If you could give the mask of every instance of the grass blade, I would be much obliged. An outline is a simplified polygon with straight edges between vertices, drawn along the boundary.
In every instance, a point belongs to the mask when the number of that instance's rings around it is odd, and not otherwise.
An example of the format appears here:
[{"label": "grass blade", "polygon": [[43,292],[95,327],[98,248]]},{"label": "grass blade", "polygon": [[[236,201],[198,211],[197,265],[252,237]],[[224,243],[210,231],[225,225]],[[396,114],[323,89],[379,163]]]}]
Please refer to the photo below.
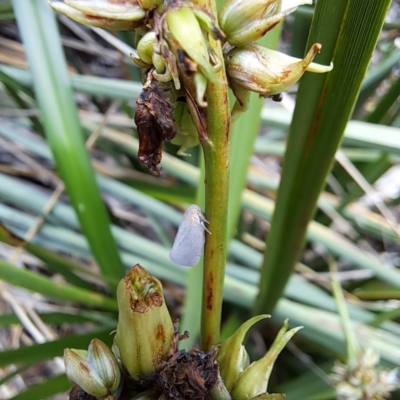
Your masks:
[{"label": "grass blade", "polygon": [[72,386],[71,382],[68,379],[64,373],[62,375],[51,377],[42,382],[37,384],[30,387],[26,390],[11,398],[10,400],[24,400],[41,399],[50,397],[62,392],[69,390]]},{"label": "grass blade", "polygon": [[63,355],[63,351],[66,347],[82,349],[87,348],[91,340],[96,337],[111,346],[113,337],[110,334],[112,327],[107,327],[101,329],[93,330],[83,334],[77,335],[70,335],[50,342],[17,348],[0,352],[0,367],[4,367],[13,364],[17,364],[22,362],[26,364],[38,362]]},{"label": "grass blade", "polygon": [[314,43],[321,42],[323,47],[319,62],[327,65],[332,58],[335,66],[332,72],[318,76],[306,75],[301,81],[295,110],[291,126],[283,171],[277,198],[276,208],[268,237],[260,287],[260,292],[255,309],[255,313],[270,312],[281,296],[285,286],[302,251],[306,235],[307,226],[314,213],[319,195],[323,187],[343,135],[347,122],[350,117],[386,15],[391,0],[369,3],[357,0],[331,2],[318,2],[316,7],[307,49]]},{"label": "grass blade", "polygon": [[116,278],[122,277],[124,271],[114,239],[111,234],[108,216],[100,195],[88,154],[83,139],[76,108],[73,100],[70,82],[61,48],[59,35],[52,10],[45,0],[14,0],[13,5],[21,35],[24,42],[34,82],[34,86],[38,104],[41,110],[46,136],[51,149],[59,172],[62,177],[72,204],[79,219],[82,229],[90,244],[94,255],[104,275]]},{"label": "grass blade", "polygon": [[72,301],[95,306],[106,309],[106,310],[117,311],[117,305],[116,301],[98,293],[66,284],[61,284],[50,279],[42,276],[31,271],[16,267],[3,260],[0,259],[0,279],[1,279],[15,286],[21,287],[31,291],[37,292],[49,297],[56,299]]}]

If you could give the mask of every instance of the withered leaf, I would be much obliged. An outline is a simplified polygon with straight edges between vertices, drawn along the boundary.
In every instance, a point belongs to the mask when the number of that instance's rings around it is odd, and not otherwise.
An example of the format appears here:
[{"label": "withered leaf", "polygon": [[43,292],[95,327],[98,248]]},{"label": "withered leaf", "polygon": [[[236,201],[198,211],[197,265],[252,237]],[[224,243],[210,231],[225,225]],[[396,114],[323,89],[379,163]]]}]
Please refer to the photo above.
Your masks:
[{"label": "withered leaf", "polygon": [[163,361],[159,366],[157,373],[155,375],[155,379],[162,392],[164,398],[168,400],[177,399],[185,399],[202,400],[206,398],[210,390],[216,385],[219,374],[219,368],[216,360],[217,348],[213,348],[209,353],[205,353],[199,350],[193,349],[189,351],[182,350],[178,350],[178,342],[188,337],[187,331],[184,335],[175,334],[169,350],[165,356]]},{"label": "withered leaf", "polygon": [[157,166],[161,162],[162,154],[162,149],[164,141],[173,139],[177,133],[173,118],[173,105],[165,95],[160,83],[156,81],[152,81],[148,86],[144,88],[137,101],[137,108],[135,114],[135,121],[137,128],[139,139],[139,146],[138,157],[141,162],[146,165],[152,175],[160,175],[161,169]]},{"label": "withered leaf", "polygon": [[157,392],[157,396],[161,396],[165,400],[203,400],[207,399],[210,391],[218,382],[219,378],[219,367],[216,360],[217,348],[213,348],[207,353],[194,349],[187,351],[183,350],[179,350],[178,345],[179,341],[188,338],[189,334],[186,331],[182,336],[176,331],[169,349],[158,366],[156,372],[145,376],[138,382],[142,388],[150,387]]}]

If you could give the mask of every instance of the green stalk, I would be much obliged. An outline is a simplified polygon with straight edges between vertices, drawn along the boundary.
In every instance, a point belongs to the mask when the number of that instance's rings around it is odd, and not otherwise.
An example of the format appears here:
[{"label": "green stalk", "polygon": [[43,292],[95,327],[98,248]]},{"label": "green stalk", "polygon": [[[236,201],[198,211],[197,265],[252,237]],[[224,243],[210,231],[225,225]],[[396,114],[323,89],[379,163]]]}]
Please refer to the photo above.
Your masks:
[{"label": "green stalk", "polygon": [[345,298],[343,292],[340,282],[338,278],[338,273],[336,263],[332,256],[329,261],[330,276],[332,289],[333,294],[336,301],[339,316],[342,324],[346,342],[347,348],[347,355],[349,363],[353,363],[357,361],[357,356],[359,351],[359,347],[357,339],[354,331],[353,330],[352,324],[346,304]]},{"label": "green stalk", "polygon": [[260,292],[255,309],[255,313],[270,312],[274,307],[281,296],[295,265],[301,254],[305,240],[307,227],[314,213],[319,195],[324,185],[343,135],[347,122],[351,115],[367,68],[383,24],[390,0],[365,2],[361,0],[317,2],[307,49],[315,42],[322,43],[322,53],[316,61],[327,65],[333,59],[334,70],[326,75],[305,75],[300,84],[295,111],[290,130],[282,177],[277,197],[276,208],[267,241],[267,248],[262,269]]},{"label": "green stalk", "polygon": [[[225,71],[223,67],[218,74],[220,82],[216,83],[209,83],[207,90],[207,126],[208,140],[202,142],[205,162],[205,210],[206,218],[210,221],[209,228],[213,235],[207,233],[204,256],[202,317],[200,346],[202,350],[207,351],[219,341],[223,295],[223,289],[227,249],[227,230],[229,163],[229,144],[230,114],[228,94],[228,86]],[[216,15],[216,7],[215,0],[196,0],[195,3],[210,10]],[[211,41],[211,45],[219,58],[223,60],[220,42]]]}]

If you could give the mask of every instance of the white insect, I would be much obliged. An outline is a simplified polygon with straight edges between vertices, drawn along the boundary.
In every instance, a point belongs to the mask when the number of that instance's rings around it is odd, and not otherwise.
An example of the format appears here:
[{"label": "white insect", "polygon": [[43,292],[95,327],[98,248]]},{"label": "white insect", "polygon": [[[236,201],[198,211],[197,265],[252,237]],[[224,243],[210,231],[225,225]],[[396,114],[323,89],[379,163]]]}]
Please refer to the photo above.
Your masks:
[{"label": "white insect", "polygon": [[204,224],[209,223],[205,218],[203,212],[197,205],[193,204],[188,208],[184,214],[183,219],[180,225],[172,248],[170,252],[170,260],[176,264],[184,266],[195,266],[199,262],[204,248],[205,238],[205,231],[207,231],[210,235],[211,233]]}]

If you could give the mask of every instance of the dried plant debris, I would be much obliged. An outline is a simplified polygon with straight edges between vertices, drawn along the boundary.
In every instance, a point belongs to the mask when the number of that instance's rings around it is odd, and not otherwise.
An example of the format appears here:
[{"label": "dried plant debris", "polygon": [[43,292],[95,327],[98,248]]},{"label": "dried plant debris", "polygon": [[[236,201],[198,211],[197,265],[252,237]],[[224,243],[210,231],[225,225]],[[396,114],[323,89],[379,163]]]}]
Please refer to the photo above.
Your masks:
[{"label": "dried plant debris", "polygon": [[205,399],[211,389],[216,385],[219,374],[219,368],[216,360],[217,348],[213,348],[208,354],[193,348],[189,351],[183,350],[178,350],[178,345],[179,341],[188,337],[188,333],[186,331],[184,335],[175,334],[169,350],[158,368],[156,373],[146,378],[147,382],[153,382],[153,385],[158,388],[157,392],[160,392],[165,400],[180,399]]},{"label": "dried plant debris", "polygon": [[95,397],[88,394],[80,388],[77,386],[75,386],[70,390],[69,395],[69,400],[93,400],[97,399]]},{"label": "dried plant debris", "polygon": [[135,121],[137,128],[139,139],[139,145],[138,158],[149,170],[152,175],[159,176],[162,170],[157,166],[161,162],[162,154],[162,149],[164,141],[173,139],[176,135],[176,129],[173,117],[173,106],[170,100],[166,97],[166,93],[159,82],[153,80],[149,85],[145,86],[137,101],[137,108],[135,114]]}]

